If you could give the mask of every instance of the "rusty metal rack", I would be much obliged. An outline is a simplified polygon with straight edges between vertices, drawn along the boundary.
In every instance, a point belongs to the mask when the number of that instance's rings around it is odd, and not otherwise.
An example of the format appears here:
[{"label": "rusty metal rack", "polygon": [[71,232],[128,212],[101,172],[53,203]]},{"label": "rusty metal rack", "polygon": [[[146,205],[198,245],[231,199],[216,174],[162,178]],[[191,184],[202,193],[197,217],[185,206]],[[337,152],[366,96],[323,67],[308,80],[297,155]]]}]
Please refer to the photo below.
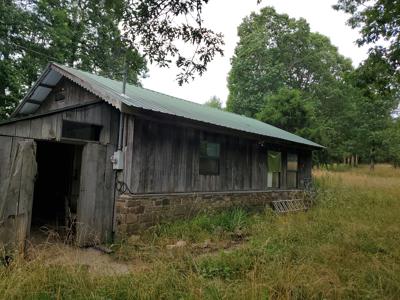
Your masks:
[{"label": "rusty metal rack", "polygon": [[307,208],[303,199],[300,198],[298,199],[277,200],[271,202],[272,203],[273,209],[278,213],[285,213],[299,211],[305,211]]}]

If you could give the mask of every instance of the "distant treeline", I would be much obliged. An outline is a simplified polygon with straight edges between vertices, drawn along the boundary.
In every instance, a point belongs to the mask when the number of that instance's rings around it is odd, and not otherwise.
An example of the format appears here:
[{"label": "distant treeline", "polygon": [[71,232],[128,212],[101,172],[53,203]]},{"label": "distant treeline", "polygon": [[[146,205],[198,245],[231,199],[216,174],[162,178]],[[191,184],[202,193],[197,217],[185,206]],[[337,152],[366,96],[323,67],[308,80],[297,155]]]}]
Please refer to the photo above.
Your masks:
[{"label": "distant treeline", "polygon": [[400,162],[400,123],[396,113],[399,103],[399,78],[397,72],[399,68],[388,59],[387,53],[380,48],[371,49],[369,57],[356,68],[352,66],[351,60],[340,55],[327,37],[310,31],[309,24],[303,19],[296,20],[284,14],[278,14],[272,7],[266,7],[258,13],[253,13],[245,19],[238,29],[240,40],[236,48],[228,81],[230,95],[227,101],[227,110],[258,119],[310,139],[325,146],[326,150],[316,153],[315,159],[317,163],[343,162],[349,164],[356,164],[360,162],[373,164],[379,161],[391,162],[397,167]]}]

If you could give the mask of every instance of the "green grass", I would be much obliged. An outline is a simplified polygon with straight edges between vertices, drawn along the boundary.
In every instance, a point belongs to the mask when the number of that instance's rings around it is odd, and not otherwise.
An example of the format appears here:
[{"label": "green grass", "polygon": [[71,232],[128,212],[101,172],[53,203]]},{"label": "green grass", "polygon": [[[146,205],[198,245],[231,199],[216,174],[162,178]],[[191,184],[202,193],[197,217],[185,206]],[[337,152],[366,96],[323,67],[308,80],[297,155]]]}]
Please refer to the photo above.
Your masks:
[{"label": "green grass", "polygon": [[[127,274],[111,276],[92,272],[83,266],[70,266],[48,265],[41,256],[29,261],[17,261],[8,268],[0,268],[0,299],[7,299],[178,299],[319,299],[400,299],[400,173],[387,166],[377,166],[375,173],[370,173],[367,167],[338,172],[316,171],[319,193],[316,206],[307,212],[278,216],[269,210],[258,214],[250,214],[238,209],[214,215],[200,215],[192,219],[158,226],[145,232],[139,237],[128,239],[114,246],[114,260],[133,265],[133,271]],[[168,250],[166,246],[175,244],[179,239],[188,242],[185,247]],[[141,261],[142,268],[135,270],[136,261]],[[205,241],[213,246],[202,247]]]}]

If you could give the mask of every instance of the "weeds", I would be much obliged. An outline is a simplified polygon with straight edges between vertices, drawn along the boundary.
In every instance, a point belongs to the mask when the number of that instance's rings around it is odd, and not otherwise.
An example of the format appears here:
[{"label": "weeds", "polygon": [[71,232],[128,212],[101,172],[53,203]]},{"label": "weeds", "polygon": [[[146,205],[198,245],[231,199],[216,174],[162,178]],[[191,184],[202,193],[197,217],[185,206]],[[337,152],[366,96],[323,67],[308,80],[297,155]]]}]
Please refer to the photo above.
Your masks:
[{"label": "weeds", "polygon": [[196,216],[192,219],[188,220],[177,221],[172,223],[157,225],[146,232],[144,237],[148,239],[152,238],[161,239],[165,238],[170,239],[180,239],[187,240],[192,242],[201,241],[207,238],[215,238],[216,236],[225,235],[240,230],[246,229],[250,221],[249,214],[242,209],[238,208],[215,214],[201,214]]},{"label": "weeds", "polygon": [[[338,172],[316,171],[319,194],[315,206],[307,212],[278,216],[269,210],[258,214],[249,214],[239,209],[213,215],[199,215],[193,219],[160,225],[115,246],[114,262],[130,265],[128,273],[112,275],[91,271],[88,266],[61,263],[49,264],[45,249],[39,250],[35,259],[13,261],[8,268],[0,267],[0,299],[11,299],[177,299],[306,299],[310,298],[325,299],[357,298],[362,299],[400,299],[400,225],[399,221],[400,201],[400,173],[386,166],[377,166],[374,174],[370,174],[367,167]],[[165,246],[182,239],[188,243],[185,247],[168,250]],[[248,238],[237,243],[232,234],[238,231],[245,232]],[[214,248],[209,252],[211,243]]]}]

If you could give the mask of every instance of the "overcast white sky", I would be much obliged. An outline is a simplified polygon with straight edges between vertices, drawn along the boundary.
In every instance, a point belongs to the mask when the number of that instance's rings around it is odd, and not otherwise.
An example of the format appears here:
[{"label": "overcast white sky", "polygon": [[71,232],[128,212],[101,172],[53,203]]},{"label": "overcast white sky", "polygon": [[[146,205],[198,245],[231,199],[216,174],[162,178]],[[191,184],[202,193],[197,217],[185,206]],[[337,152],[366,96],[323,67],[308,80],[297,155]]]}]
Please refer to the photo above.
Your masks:
[{"label": "overcast white sky", "polygon": [[210,0],[209,4],[205,7],[203,16],[205,25],[217,32],[222,32],[224,36],[224,57],[217,57],[210,63],[207,71],[202,77],[197,76],[191,83],[179,86],[176,80],[177,69],[173,66],[169,68],[160,68],[154,65],[149,66],[149,77],[142,80],[144,87],[191,101],[203,103],[215,95],[225,102],[228,96],[227,81],[227,76],[231,67],[230,60],[233,55],[235,47],[238,41],[237,29],[243,18],[254,11],[258,11],[265,6],[273,6],[280,13],[285,13],[292,17],[298,18],[302,17],[306,19],[310,25],[313,32],[318,32],[329,37],[333,45],[337,46],[341,54],[352,59],[354,67],[367,57],[367,48],[358,48],[355,42],[359,35],[357,31],[346,25],[347,15],[332,9],[332,5],[337,2],[333,0],[265,0],[257,6],[257,0]]}]

